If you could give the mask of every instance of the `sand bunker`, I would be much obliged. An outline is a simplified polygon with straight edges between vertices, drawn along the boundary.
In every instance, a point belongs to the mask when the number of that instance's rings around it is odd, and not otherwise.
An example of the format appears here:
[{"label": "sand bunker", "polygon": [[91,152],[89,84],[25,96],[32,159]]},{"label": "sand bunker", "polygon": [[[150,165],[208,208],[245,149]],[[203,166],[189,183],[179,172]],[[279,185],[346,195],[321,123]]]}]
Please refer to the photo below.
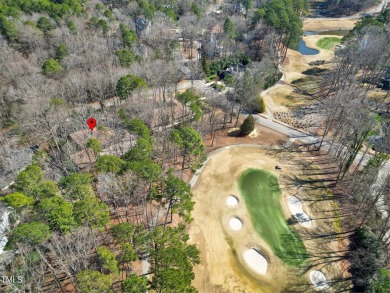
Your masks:
[{"label": "sand bunker", "polygon": [[287,198],[289,208],[294,217],[299,221],[299,223],[305,227],[311,227],[312,223],[312,222],[309,216],[303,211],[303,207],[301,202],[297,197],[293,196],[288,196],[288,200]]},{"label": "sand bunker", "polygon": [[319,289],[323,289],[327,287],[328,286],[327,283],[325,275],[320,271],[313,271],[311,272],[310,273],[310,280],[315,287]]},{"label": "sand bunker", "polygon": [[242,222],[239,218],[235,217],[229,219],[229,225],[232,230],[236,231],[241,230],[243,225]]},{"label": "sand bunker", "polygon": [[255,272],[262,275],[266,274],[268,263],[266,259],[254,248],[250,248],[252,249],[246,250],[243,254],[243,258],[246,264]]},{"label": "sand bunker", "polygon": [[231,195],[227,198],[226,202],[229,207],[233,207],[237,205],[238,204],[238,200],[237,197],[233,196],[235,195]]}]

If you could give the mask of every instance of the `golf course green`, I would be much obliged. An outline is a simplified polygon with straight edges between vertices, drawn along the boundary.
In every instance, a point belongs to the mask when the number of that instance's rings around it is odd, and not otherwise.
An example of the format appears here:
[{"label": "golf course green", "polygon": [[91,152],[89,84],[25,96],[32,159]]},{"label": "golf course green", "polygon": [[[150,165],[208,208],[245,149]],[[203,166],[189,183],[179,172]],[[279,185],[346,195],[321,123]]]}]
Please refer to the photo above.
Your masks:
[{"label": "golf course green", "polygon": [[299,266],[305,261],[306,255],[306,250],[304,245],[297,232],[287,224],[280,203],[281,193],[277,178],[271,173],[265,170],[253,169],[248,169],[239,177],[239,187],[252,221],[254,227],[257,233],[269,244],[275,255],[279,257],[284,263],[294,266]]}]

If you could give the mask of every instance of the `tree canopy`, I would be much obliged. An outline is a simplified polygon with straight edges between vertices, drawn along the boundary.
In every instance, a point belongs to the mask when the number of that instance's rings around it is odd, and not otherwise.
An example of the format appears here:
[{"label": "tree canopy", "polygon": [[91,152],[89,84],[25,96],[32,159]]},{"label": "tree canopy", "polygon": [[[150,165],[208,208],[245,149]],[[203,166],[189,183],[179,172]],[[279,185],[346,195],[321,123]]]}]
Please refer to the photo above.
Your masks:
[{"label": "tree canopy", "polygon": [[77,282],[81,292],[84,293],[108,293],[112,285],[113,281],[111,276],[103,274],[97,271],[91,270],[84,270],[79,272],[76,276]]},{"label": "tree canopy", "polygon": [[29,223],[21,224],[14,229],[10,237],[9,242],[13,244],[19,242],[26,243],[34,245],[35,244],[39,244],[43,242],[49,238],[50,234],[50,227],[45,224],[41,222],[31,222]]},{"label": "tree canopy", "polygon": [[33,197],[29,197],[20,192],[16,192],[7,195],[0,199],[3,200],[9,205],[14,208],[20,208],[20,207],[32,205],[34,203],[34,199]]},{"label": "tree canopy", "polygon": [[100,228],[109,222],[110,218],[109,207],[104,203],[95,197],[90,197],[77,201],[74,205],[74,217],[76,222],[80,225],[86,224],[91,227]]},{"label": "tree canopy", "polygon": [[66,232],[76,225],[73,215],[73,205],[60,196],[52,196],[54,197],[45,198],[41,200],[37,208],[42,218],[46,220],[49,224],[52,229],[56,229],[62,232]]},{"label": "tree canopy", "polygon": [[193,170],[197,169],[200,165],[206,158],[205,151],[203,143],[202,138],[198,132],[194,129],[188,126],[184,126],[177,129],[173,130],[171,136],[172,141],[180,147],[183,151],[183,161],[182,168],[184,168],[185,162],[187,159],[191,169]]}]

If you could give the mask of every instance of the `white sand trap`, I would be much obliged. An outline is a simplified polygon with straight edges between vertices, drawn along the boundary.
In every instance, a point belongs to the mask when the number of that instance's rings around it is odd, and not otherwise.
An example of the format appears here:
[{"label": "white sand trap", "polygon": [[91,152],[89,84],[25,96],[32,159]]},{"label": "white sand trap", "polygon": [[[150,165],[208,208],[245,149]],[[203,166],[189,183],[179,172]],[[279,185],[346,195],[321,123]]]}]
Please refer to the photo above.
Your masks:
[{"label": "white sand trap", "polygon": [[291,212],[294,216],[300,223],[302,225],[305,227],[311,227],[312,225],[312,221],[308,215],[303,211],[303,207],[301,202],[297,197],[293,196],[288,196],[288,200],[287,198],[289,208]]},{"label": "white sand trap", "polygon": [[268,264],[267,260],[255,249],[254,248],[246,250],[243,254],[243,258],[246,264],[255,272],[262,275],[266,274]]},{"label": "white sand trap", "polygon": [[235,217],[229,219],[229,225],[232,230],[236,231],[241,230],[243,225],[242,222],[239,218]]},{"label": "white sand trap", "polygon": [[328,286],[327,283],[325,275],[320,271],[311,271],[310,274],[310,280],[315,287],[319,289],[323,289],[327,287]]},{"label": "white sand trap", "polygon": [[238,200],[235,196],[231,195],[227,198],[226,202],[229,207],[233,207],[237,205],[238,204]]}]

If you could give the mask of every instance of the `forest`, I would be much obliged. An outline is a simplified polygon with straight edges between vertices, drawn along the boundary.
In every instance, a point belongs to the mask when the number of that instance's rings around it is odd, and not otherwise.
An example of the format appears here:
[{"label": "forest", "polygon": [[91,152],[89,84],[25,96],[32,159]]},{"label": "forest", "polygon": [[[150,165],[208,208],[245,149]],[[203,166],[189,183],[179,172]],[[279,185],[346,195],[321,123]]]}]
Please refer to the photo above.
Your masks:
[{"label": "forest", "polygon": [[[193,267],[200,263],[200,248],[189,242],[188,228],[192,221],[194,204],[189,180],[206,161],[209,150],[206,140],[213,145],[219,131],[241,126],[240,136],[248,136],[255,127],[254,115],[267,112],[267,106],[261,92],[277,83],[284,74],[279,70],[289,50],[296,48],[303,34],[303,21],[314,1],[302,0],[228,0],[224,1],[96,0],[0,0],[0,192],[2,204],[12,208],[9,217],[10,227],[6,233],[6,244],[0,256],[0,272],[2,276],[22,276],[23,282],[0,283],[3,292],[198,292],[192,283],[195,277]],[[389,158],[389,125],[390,11],[389,7],[374,17],[361,19],[350,33],[342,39],[342,46],[336,50],[333,68],[309,79],[316,86],[306,89],[304,79],[294,82],[297,91],[316,102],[315,110],[323,119],[319,143],[307,147],[314,153],[326,152],[338,166],[332,188],[340,197],[340,209],[343,214],[342,229],[338,236],[348,238],[350,242],[345,258],[349,261],[350,282],[353,292],[386,292],[390,288],[389,253],[390,214],[382,218],[377,202],[390,200],[390,176],[380,179],[381,168]],[[373,6],[376,1],[327,1],[320,4],[328,16],[349,15]],[[388,89],[385,95],[372,98],[369,92],[376,88]],[[90,132],[85,121],[92,116],[97,120],[97,127]],[[358,164],[353,163],[363,149],[363,154]]]}]

